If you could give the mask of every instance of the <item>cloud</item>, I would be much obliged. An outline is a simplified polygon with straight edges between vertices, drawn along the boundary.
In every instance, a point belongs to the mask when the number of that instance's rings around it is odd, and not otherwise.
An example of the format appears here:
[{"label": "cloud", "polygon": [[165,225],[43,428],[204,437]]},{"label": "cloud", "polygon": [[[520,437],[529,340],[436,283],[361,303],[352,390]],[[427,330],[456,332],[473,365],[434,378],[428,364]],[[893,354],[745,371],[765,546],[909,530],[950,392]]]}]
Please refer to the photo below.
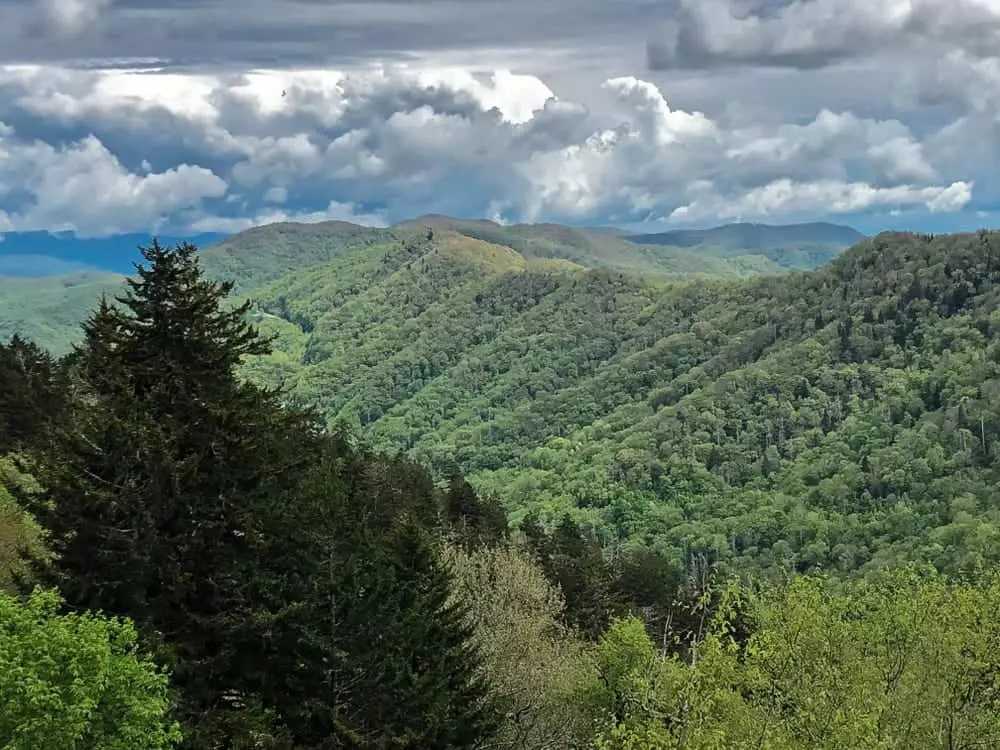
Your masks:
[{"label": "cloud", "polygon": [[0,66],[0,178],[0,207],[15,229],[68,229],[91,235],[157,228],[228,231],[276,220],[320,221],[334,218],[379,225],[430,212],[521,221],[547,220],[581,223],[628,223],[649,220],[684,221],[852,213],[916,207],[929,212],[955,212],[973,204],[983,177],[954,169],[944,128],[923,138],[901,120],[823,109],[801,122],[743,123],[671,105],[658,85],[629,76],[612,77],[592,91],[593,106],[563,99],[538,77],[501,70],[483,74],[460,68],[392,64],[345,70],[327,69],[184,72],[168,69],[81,69],[47,66]]},{"label": "cloud", "polygon": [[190,230],[199,233],[236,233],[257,226],[280,222],[317,223],[328,221],[344,221],[374,227],[383,227],[389,225],[384,217],[377,213],[366,214],[359,212],[358,207],[354,204],[331,201],[324,210],[307,212],[288,212],[281,210],[268,210],[254,216],[241,218],[229,217],[205,216],[191,223]]},{"label": "cloud", "polygon": [[[57,63],[152,58],[189,65],[333,67],[364,65],[373,59],[404,62],[433,57],[476,67],[532,67],[563,68],[570,62],[574,69],[592,65],[607,54],[609,38],[634,44],[635,30],[650,19],[649,0],[546,0],[256,0],[0,0],[0,62]],[[60,44],[39,43],[38,32],[53,33],[58,27],[75,31],[60,37]]]},{"label": "cloud", "polygon": [[679,0],[676,16],[666,21],[660,34],[646,45],[648,67],[657,70],[730,64],[756,64],[812,68],[851,58],[865,57],[895,51],[918,51],[926,56],[944,49],[962,49],[978,55],[991,55],[1000,37],[1000,4],[993,0],[787,0],[751,4],[742,0]]},{"label": "cloud", "polygon": [[819,181],[811,183],[797,183],[787,179],[782,179],[737,196],[715,194],[709,186],[697,186],[695,193],[705,192],[688,204],[677,208],[671,213],[671,218],[683,220],[723,220],[753,217],[783,216],[821,212],[827,214],[848,214],[876,207],[888,208],[892,212],[909,207],[923,205],[932,212],[952,212],[960,210],[971,200],[972,184],[958,181],[946,187],[918,187],[903,185],[886,188],[877,188],[865,183],[845,183],[830,181]]},{"label": "cloud", "polygon": [[95,137],[89,136],[78,142],[61,147],[38,141],[20,141],[9,127],[0,131],[0,200],[6,198],[13,203],[13,209],[0,211],[0,231],[72,231],[81,236],[105,236],[121,232],[150,230],[169,214],[195,206],[205,199],[222,197],[227,191],[226,182],[204,167],[182,164],[159,173],[136,174],[125,169],[115,156]]},{"label": "cloud", "polygon": [[113,0],[40,0],[41,10],[50,29],[58,36],[71,36],[81,33],[96,23],[102,14],[111,4]]}]

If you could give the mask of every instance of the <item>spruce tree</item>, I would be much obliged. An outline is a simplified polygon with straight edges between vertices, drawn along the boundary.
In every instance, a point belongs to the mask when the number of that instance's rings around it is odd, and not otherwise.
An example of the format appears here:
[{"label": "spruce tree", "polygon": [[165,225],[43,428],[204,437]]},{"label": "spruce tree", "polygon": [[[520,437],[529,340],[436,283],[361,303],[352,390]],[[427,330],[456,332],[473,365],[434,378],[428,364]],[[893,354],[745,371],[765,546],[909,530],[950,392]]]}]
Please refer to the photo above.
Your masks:
[{"label": "spruce tree", "polygon": [[[256,622],[246,637],[258,644],[259,694],[285,718],[297,748],[348,748],[366,750],[435,748],[461,750],[483,747],[496,728],[495,711],[479,674],[480,662],[461,608],[448,603],[451,579],[434,544],[435,519],[424,513],[428,476],[408,472],[415,467],[405,460],[378,458],[364,452],[346,455],[342,444],[315,467],[295,503],[276,510],[259,556],[267,565],[255,575],[261,601],[268,600],[269,617]],[[269,593],[281,589],[283,600],[269,600]]]},{"label": "spruce tree", "polygon": [[66,382],[63,369],[45,350],[15,334],[7,344],[0,343],[0,455],[29,447],[41,439],[50,425],[61,417],[65,404]]},{"label": "spruce tree", "polygon": [[226,307],[231,286],[202,279],[193,245],[164,249],[155,242],[142,250],[146,262],[116,306],[104,299],[85,327],[85,341],[72,357],[76,383],[72,413],[39,456],[39,478],[48,493],[32,507],[50,533],[58,564],[51,574],[70,606],[130,616],[173,674],[187,748],[291,749],[476,748],[493,730],[492,714],[461,611],[448,605],[449,573],[439,565],[430,537],[441,525],[440,497],[429,475],[412,462],[353,449],[339,436],[321,436],[311,416],[283,408],[278,394],[240,382],[235,372],[242,357],[266,352],[267,346],[244,320],[247,306]]},{"label": "spruce tree", "polygon": [[481,497],[469,483],[456,471],[451,474],[444,496],[444,509],[454,535],[459,543],[469,546],[495,545],[505,539],[509,531],[506,515],[498,500],[491,497]]},{"label": "spruce tree", "polygon": [[246,321],[247,303],[228,309],[226,299],[233,286],[204,280],[193,245],[164,248],[155,241],[141,252],[146,262],[114,306],[105,299],[84,327],[84,343],[72,356],[80,390],[70,418],[41,456],[39,476],[48,496],[31,508],[50,533],[59,564],[53,575],[69,605],[132,617],[172,669],[182,697],[181,712],[191,747],[199,746],[198,736],[210,736],[226,705],[238,705],[242,663],[253,655],[234,652],[228,635],[253,613],[244,561],[255,538],[263,534],[260,509],[281,500],[309,465],[315,430],[309,416],[282,409],[278,394],[243,383],[235,375],[242,357],[267,352],[268,345]]},{"label": "spruce tree", "polygon": [[460,607],[449,605],[450,576],[438,561],[424,531],[412,520],[405,517],[399,520],[382,545],[378,581],[372,582],[356,604],[370,627],[365,640],[355,640],[354,662],[373,667],[357,675],[360,681],[356,690],[357,728],[364,740],[357,746],[382,750],[392,748],[475,748],[495,730],[485,684],[477,675],[478,657],[471,644],[471,634]]},{"label": "spruce tree", "polygon": [[544,529],[537,512],[527,514],[520,527],[528,547],[549,581],[559,589],[565,599],[565,615],[567,622],[589,638],[596,639],[602,634],[621,607],[616,595],[611,589],[612,570],[596,540],[584,534],[580,526],[569,515],[565,515],[550,533]]}]

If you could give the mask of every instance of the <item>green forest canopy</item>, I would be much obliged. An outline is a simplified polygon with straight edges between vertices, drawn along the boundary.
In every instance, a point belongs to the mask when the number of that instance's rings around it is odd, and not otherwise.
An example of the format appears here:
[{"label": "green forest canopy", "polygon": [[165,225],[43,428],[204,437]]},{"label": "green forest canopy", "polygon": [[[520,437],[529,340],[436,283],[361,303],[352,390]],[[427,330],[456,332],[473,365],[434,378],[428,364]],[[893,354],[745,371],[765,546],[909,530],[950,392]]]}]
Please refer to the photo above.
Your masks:
[{"label": "green forest canopy", "polygon": [[[883,234],[821,272],[746,283],[702,281],[652,286],[619,273],[540,263],[511,249],[437,234],[349,254],[296,278],[296,297],[267,299],[286,279],[262,286],[257,316],[283,333],[273,353],[245,323],[250,306],[231,306],[231,286],[206,283],[191,247],[146,249],[148,264],[118,308],[102,303],[87,323],[82,349],[58,362],[22,338],[0,348],[0,440],[6,513],[0,517],[0,565],[15,596],[0,595],[0,671],[32,692],[0,709],[0,744],[36,746],[37,729],[59,716],[63,747],[167,746],[176,739],[153,658],[169,670],[170,715],[178,720],[185,748],[488,748],[625,750],[699,748],[969,748],[1000,743],[998,584],[991,563],[994,346],[999,238],[988,234],[936,238]],[[443,481],[436,482],[421,466],[322,431],[294,402],[307,399],[298,377],[337,358],[349,358],[363,378],[405,362],[412,317],[431,335],[415,339],[433,375],[384,410],[376,389],[320,401],[326,417],[429,462]],[[422,397],[428,426],[444,437],[405,444],[380,431],[388,415]],[[466,466],[524,522],[511,542],[504,515],[456,472]],[[834,565],[815,550],[852,534],[875,542]],[[792,575],[784,586],[752,575],[720,585],[726,569]],[[852,581],[794,575],[796,566],[865,574]],[[289,391],[269,391],[235,376],[240,360],[251,381],[280,377]],[[476,351],[508,352],[505,368],[485,359],[454,374]],[[530,421],[535,404],[549,404],[545,424]],[[485,433],[491,421],[511,433],[509,441]],[[558,419],[590,419],[577,435]],[[60,591],[26,596],[35,580]],[[751,503],[756,525],[734,525]]]},{"label": "green forest canopy", "polygon": [[892,232],[864,241],[820,271],[736,282],[697,278],[663,286],[620,272],[547,265],[493,245],[472,246],[440,232],[432,239],[376,245],[276,280],[254,291],[264,329],[277,336],[274,354],[248,362],[243,371],[254,381],[286,388],[293,403],[317,406],[330,424],[346,424],[381,448],[399,450],[440,471],[456,463],[477,487],[501,498],[515,522],[532,509],[551,519],[569,511],[609,545],[651,544],[679,562],[699,553],[732,569],[857,571],[918,559],[955,572],[994,562],[1000,551],[995,440],[1000,436],[997,325],[1000,236],[988,233],[934,237]]},{"label": "green forest canopy", "polygon": [[[763,273],[780,273],[786,268],[812,268],[841,252],[860,235],[850,228],[831,225],[793,225],[775,228],[758,225],[728,225],[703,232],[683,233],[674,244],[658,234],[651,241],[659,247],[645,246],[619,230],[575,228],[550,224],[502,226],[490,221],[459,220],[441,216],[424,216],[383,230],[344,222],[278,223],[247,230],[204,250],[203,259],[208,275],[217,280],[233,280],[237,292],[247,293],[288,273],[338,258],[374,244],[391,243],[407,237],[425,236],[429,230],[450,230],[471,239],[478,239],[514,249],[528,259],[556,259],[591,268],[611,268],[663,279],[695,275],[740,278]],[[75,271],[64,259],[42,256],[0,256],[0,335],[8,337],[16,332],[56,353],[66,353],[79,339],[79,325],[93,308],[94,300],[103,292],[116,295],[123,281],[121,276],[96,270]],[[49,269],[40,278],[22,278],[32,267]],[[3,259],[10,260],[13,277],[5,276]],[[70,267],[63,275],[53,275],[52,268]],[[123,255],[135,248],[122,247]]]}]

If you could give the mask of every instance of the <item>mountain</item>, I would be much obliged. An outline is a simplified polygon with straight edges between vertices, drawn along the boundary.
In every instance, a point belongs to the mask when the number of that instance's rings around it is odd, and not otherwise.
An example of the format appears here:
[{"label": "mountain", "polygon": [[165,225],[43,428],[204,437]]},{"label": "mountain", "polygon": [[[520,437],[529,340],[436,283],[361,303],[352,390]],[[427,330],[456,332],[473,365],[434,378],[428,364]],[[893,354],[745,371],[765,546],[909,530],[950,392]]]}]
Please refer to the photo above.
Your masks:
[{"label": "mountain", "polygon": [[232,279],[239,291],[247,291],[294,271],[318,265],[372,245],[391,241],[396,235],[391,230],[375,229],[341,221],[316,223],[276,223],[250,229],[203,248],[202,264],[210,276],[220,279]]},{"label": "mountain", "polygon": [[1000,558],[1000,362],[1000,234],[929,236],[887,233],[862,242],[819,271],[745,280],[692,278],[675,284],[655,284],[624,272],[529,257],[505,247],[438,229],[433,236],[382,244],[276,280],[256,290],[261,326],[277,337],[275,354],[246,363],[245,374],[256,381],[285,387],[292,402],[317,406],[331,424],[344,423],[382,448],[400,450],[443,472],[456,461],[479,488],[499,496],[515,521],[533,509],[552,519],[568,511],[608,543],[648,543],[680,562],[698,554],[732,569],[779,576],[784,569],[867,570],[907,560],[925,560],[947,570],[964,571]]},{"label": "mountain", "polygon": [[428,215],[396,225],[402,229],[448,229],[469,237],[510,247],[528,258],[554,258],[568,260],[590,268],[609,268],[667,279],[695,275],[738,278],[751,275],[781,273],[782,267],[756,252],[734,254],[726,258],[701,251],[701,248],[653,247],[634,242],[619,230],[608,228],[579,228],[553,224],[532,224],[502,225],[486,220],[463,220],[437,215]]},{"label": "mountain", "polygon": [[[275,336],[275,353],[246,361],[242,373],[257,382],[284,387],[290,402],[316,407],[330,424],[342,424],[381,448],[401,451],[444,474],[457,463],[479,489],[500,497],[515,522],[532,510],[551,520],[568,512],[610,545],[650,545],[681,565],[698,555],[728,569],[778,577],[789,569],[858,572],[918,559],[952,572],[971,572],[1000,558],[1000,317],[1000,233],[932,237],[894,232],[863,240],[819,270],[743,278],[724,258],[708,258],[728,271],[724,277],[677,268],[641,275],[621,267],[648,259],[618,241],[601,246],[596,232],[551,226],[511,227],[426,218],[379,231],[346,225],[274,225],[238,235],[204,251],[204,264],[213,276],[237,276],[263,330]],[[81,275],[0,284],[0,321],[40,341],[65,341],[72,322],[121,277]]]},{"label": "mountain", "polygon": [[645,245],[658,245],[682,248],[717,257],[732,258],[747,255],[761,255],[785,268],[812,269],[824,265],[849,247],[864,239],[864,235],[850,227],[827,223],[810,223],[778,226],[752,223],[736,223],[702,230],[677,230],[653,234],[635,234],[626,236],[629,241]]},{"label": "mountain", "polygon": [[100,271],[97,267],[78,261],[58,258],[40,254],[25,254],[0,255],[0,277],[39,278],[49,276],[58,276],[87,271]]},{"label": "mountain", "polygon": [[772,247],[796,244],[827,244],[849,246],[863,239],[864,235],[850,227],[822,222],[787,225],[771,225],[755,223],[734,223],[707,229],[676,230],[655,234],[628,235],[631,240],[645,244],[662,244],[680,247],[692,247],[700,245],[711,245],[748,250],[765,250]]},{"label": "mountain", "polygon": [[[507,228],[488,221],[464,221],[442,217],[424,217],[389,228],[372,228],[339,221],[316,223],[280,223],[254,228],[226,238],[210,235],[186,239],[196,244],[204,240],[202,260],[209,277],[235,280],[237,294],[252,294],[257,288],[292,273],[365,252],[367,248],[388,246],[426,236],[429,230],[464,238],[473,249],[480,242],[514,250],[526,259],[566,262],[591,268],[609,268],[636,273],[661,281],[698,276],[741,279],[755,274],[780,273],[784,270],[762,256],[719,258],[676,249],[645,247],[621,239],[613,229],[580,230],[556,225],[523,225]],[[81,288],[80,271],[127,273],[140,257],[136,247],[150,243],[146,235],[129,235],[113,240],[74,240],[42,233],[10,235],[0,246],[0,276],[34,277],[34,296],[17,295],[0,303],[0,332],[37,330],[38,342],[62,354],[78,336],[78,323],[86,317],[94,303]],[[161,245],[171,245],[184,239],[160,237]]]},{"label": "mountain", "polygon": [[[134,263],[142,260],[137,247],[150,243],[150,236],[141,234],[121,235],[109,238],[81,238],[44,232],[0,234],[0,341],[18,333],[56,354],[66,354],[80,337],[80,324],[95,307],[102,293],[112,297],[118,292],[126,274],[134,272]],[[172,245],[184,241],[209,244],[217,242],[223,235],[203,234],[188,238],[160,236],[161,244]]]},{"label": "mountain", "polygon": [[122,275],[100,271],[82,271],[59,276],[36,278],[0,276],[0,340],[6,340],[15,333],[57,353],[66,353],[79,338],[79,324],[97,304],[102,294],[114,295],[124,280]]}]

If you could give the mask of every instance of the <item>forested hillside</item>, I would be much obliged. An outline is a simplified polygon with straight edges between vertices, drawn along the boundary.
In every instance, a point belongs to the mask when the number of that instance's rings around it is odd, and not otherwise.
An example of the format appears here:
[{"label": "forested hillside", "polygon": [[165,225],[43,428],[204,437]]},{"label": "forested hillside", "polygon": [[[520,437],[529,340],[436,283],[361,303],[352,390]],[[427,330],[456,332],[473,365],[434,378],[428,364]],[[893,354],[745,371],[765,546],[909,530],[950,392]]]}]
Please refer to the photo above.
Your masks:
[{"label": "forested hillside", "polygon": [[83,271],[52,277],[28,278],[0,275],[0,340],[5,340],[16,333],[51,351],[61,354],[67,352],[80,337],[80,325],[103,293],[113,294],[120,290],[123,279],[120,275],[96,271]]},{"label": "forested hillside", "polygon": [[653,546],[681,564],[697,553],[730,569],[766,571],[826,569],[852,572],[918,558],[950,571],[973,569],[1000,556],[995,439],[1000,438],[996,333],[1000,236],[988,234],[933,237],[888,233],[863,242],[821,271],[741,282],[690,280],[664,287],[627,274],[533,261],[520,254],[439,232],[434,237],[374,246],[273,282],[255,292],[265,329],[278,335],[276,353],[247,364],[251,379],[286,388],[295,404],[318,406],[330,424],[343,423],[383,448],[401,450],[441,472],[456,463],[479,488],[499,496],[516,522],[532,509],[552,519],[567,511],[596,532],[604,545],[641,542]]},{"label": "forested hillside", "polygon": [[[1000,587],[992,560],[992,394],[999,237],[882,236],[854,250],[827,272],[752,283],[694,282],[663,288],[445,232],[362,248],[260,289],[267,321],[302,353],[275,352],[250,323],[251,303],[234,305],[233,285],[207,280],[193,246],[143,248],[144,265],[114,302],[101,301],[85,323],[81,346],[60,360],[19,336],[0,347],[0,746],[38,750],[135,748],[201,750],[669,750],[995,747],[1000,740]],[[860,580],[799,576],[807,554],[836,535],[884,534],[897,534],[863,560],[820,560],[832,571],[866,569]],[[379,452],[297,406],[306,375],[322,368],[326,416],[432,462],[438,477],[407,457]],[[440,368],[389,406],[375,398],[391,381],[371,378],[404,367]],[[490,494],[477,494],[456,469],[464,464],[523,516],[515,530]],[[784,581],[726,576],[726,568],[782,572]],[[286,378],[289,389],[271,390],[237,376],[240,366],[255,379]],[[907,564],[945,546],[932,567]],[[686,535],[718,535],[719,545],[692,543]],[[769,533],[788,540],[780,550],[760,543]],[[341,358],[356,369],[353,379],[334,366]]]},{"label": "forested hillside", "polygon": [[[566,261],[590,268],[609,268],[637,273],[652,279],[666,280],[696,276],[735,278],[783,272],[782,264],[765,257],[768,251],[754,245],[743,251],[731,246],[722,258],[714,246],[652,247],[631,243],[615,230],[580,229],[548,224],[504,227],[489,221],[464,221],[431,215],[382,230],[336,221],[311,224],[279,223],[251,229],[215,243],[215,236],[204,236],[213,243],[202,245],[204,268],[211,278],[234,281],[235,294],[251,294],[260,286],[302,269],[314,267],[374,246],[389,246],[423,237],[437,229],[473,240],[482,240],[518,251],[525,259],[550,259]],[[89,270],[77,272],[67,259],[67,240],[49,239],[33,234],[6,240],[0,248],[0,335],[18,333],[60,355],[79,341],[80,327],[102,290],[116,295],[122,282],[121,272],[130,270],[136,247],[147,239],[131,235],[122,237],[116,246],[109,240],[79,241],[79,257],[87,260]],[[470,252],[475,252],[476,242],[468,242]]]},{"label": "forested hillside", "polygon": [[656,278],[675,278],[692,275],[704,275],[724,277],[740,277],[763,273],[780,273],[783,265],[765,256],[764,247],[775,249],[765,243],[751,242],[741,246],[738,241],[731,242],[725,255],[719,253],[716,242],[690,242],[682,247],[667,242],[640,244],[623,232],[612,229],[585,229],[553,224],[500,225],[488,220],[463,220],[431,215],[399,224],[400,229],[447,229],[465,236],[512,248],[528,259],[545,258],[563,259],[591,268],[605,268],[628,271]]}]

